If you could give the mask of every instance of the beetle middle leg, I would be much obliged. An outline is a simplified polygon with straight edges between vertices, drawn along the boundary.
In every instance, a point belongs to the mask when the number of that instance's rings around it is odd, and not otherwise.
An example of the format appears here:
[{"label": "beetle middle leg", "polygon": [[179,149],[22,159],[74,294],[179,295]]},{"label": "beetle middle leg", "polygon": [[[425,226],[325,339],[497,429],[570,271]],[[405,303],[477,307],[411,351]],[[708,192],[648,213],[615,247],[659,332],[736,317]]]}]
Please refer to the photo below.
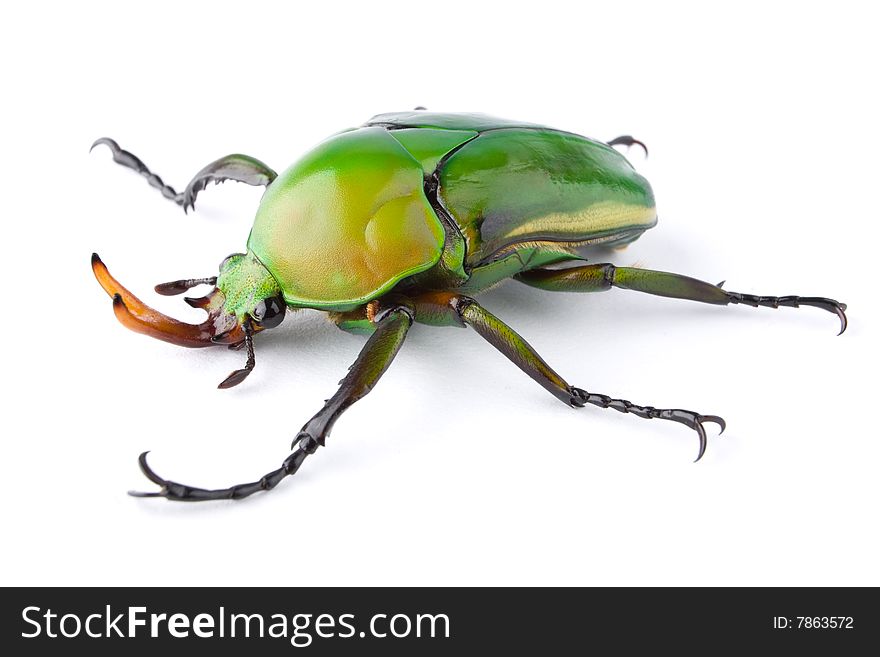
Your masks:
[{"label": "beetle middle leg", "polygon": [[260,161],[252,157],[239,154],[228,155],[212,162],[199,171],[182,192],[178,192],[154,173],[136,156],[120,147],[116,141],[107,137],[96,140],[90,150],[99,145],[106,145],[111,151],[113,160],[119,164],[135,171],[147,179],[149,184],[160,191],[164,197],[183,207],[185,213],[188,208],[194,209],[194,204],[198,193],[206,188],[209,182],[219,183],[228,180],[232,180],[254,186],[268,186],[277,176],[276,172]]},{"label": "beetle middle leg", "polygon": [[774,308],[809,306],[816,307],[837,314],[841,327],[838,335],[843,333],[847,326],[846,305],[835,300],[821,297],[781,296],[763,296],[726,291],[720,286],[724,283],[715,285],[679,274],[631,267],[618,267],[609,263],[558,269],[535,269],[517,274],[516,279],[531,286],[550,291],[581,292],[605,291],[613,287],[632,290],[670,298],[685,299],[718,305],[741,304]]},{"label": "beetle middle leg", "polygon": [[296,473],[306,458],[323,445],[336,420],[347,408],[370,392],[390,365],[402,345],[413,320],[413,311],[405,305],[397,304],[378,309],[370,315],[375,329],[347,374],[340,383],[339,389],[303,427],[295,438],[291,447],[292,452],[278,469],[266,474],[258,481],[212,490],[188,486],[161,478],[148,465],[145,452],[138,461],[145,476],[160,487],[160,491],[144,493],[132,492],[133,496],[148,497],[161,497],[176,501],[201,501],[225,499],[240,499],[261,491],[270,490],[286,477]]},{"label": "beetle middle leg", "polygon": [[474,299],[459,294],[444,292],[430,292],[413,298],[416,321],[433,325],[450,325],[469,326],[534,380],[563,402],[572,407],[581,407],[590,404],[624,413],[630,413],[642,418],[671,420],[688,426],[697,432],[699,440],[698,460],[704,455],[707,440],[703,422],[716,422],[724,432],[726,424],[722,418],[681,409],[663,409],[635,404],[623,399],[615,399],[603,394],[593,393],[570,385],[546,363],[530,344],[512,329],[477,303]]}]

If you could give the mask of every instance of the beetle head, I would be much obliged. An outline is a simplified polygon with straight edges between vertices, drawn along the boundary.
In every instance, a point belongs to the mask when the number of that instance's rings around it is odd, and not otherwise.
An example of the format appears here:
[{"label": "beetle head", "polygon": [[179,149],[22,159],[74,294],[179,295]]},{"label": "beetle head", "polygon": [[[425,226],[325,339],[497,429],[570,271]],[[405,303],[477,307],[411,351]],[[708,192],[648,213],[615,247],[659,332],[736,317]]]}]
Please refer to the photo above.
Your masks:
[{"label": "beetle head", "polygon": [[224,333],[228,331],[241,335],[246,327],[250,327],[254,333],[276,327],[283,321],[287,307],[280,288],[272,275],[252,253],[230,255],[221,262],[215,288],[208,296],[197,299],[184,299],[192,306],[205,308],[214,319],[216,331],[214,342],[224,341]]}]

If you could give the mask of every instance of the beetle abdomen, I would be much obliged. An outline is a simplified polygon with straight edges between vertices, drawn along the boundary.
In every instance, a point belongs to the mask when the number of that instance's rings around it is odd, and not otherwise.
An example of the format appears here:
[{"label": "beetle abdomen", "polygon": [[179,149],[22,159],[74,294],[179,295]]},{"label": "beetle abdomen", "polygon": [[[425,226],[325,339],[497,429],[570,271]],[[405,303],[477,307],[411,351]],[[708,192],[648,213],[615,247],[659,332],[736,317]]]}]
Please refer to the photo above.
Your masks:
[{"label": "beetle abdomen", "polygon": [[461,228],[468,246],[467,263],[471,267],[500,257],[521,245],[547,243],[548,248],[606,243],[618,244],[631,241],[656,223],[656,213],[652,191],[647,181],[637,173],[622,155],[609,146],[574,134],[539,128],[504,128],[484,132],[450,155],[440,168],[440,199]]}]

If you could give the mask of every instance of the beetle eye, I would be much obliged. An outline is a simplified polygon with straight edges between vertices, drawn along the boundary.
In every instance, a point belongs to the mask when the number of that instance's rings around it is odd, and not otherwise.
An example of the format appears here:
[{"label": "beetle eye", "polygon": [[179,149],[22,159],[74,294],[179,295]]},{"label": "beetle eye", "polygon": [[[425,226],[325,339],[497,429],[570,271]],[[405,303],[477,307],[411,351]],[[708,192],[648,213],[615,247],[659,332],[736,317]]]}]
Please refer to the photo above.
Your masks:
[{"label": "beetle eye", "polygon": [[263,328],[269,329],[277,327],[284,319],[286,309],[286,305],[281,297],[272,297],[259,302],[251,314],[254,320],[260,324]]}]

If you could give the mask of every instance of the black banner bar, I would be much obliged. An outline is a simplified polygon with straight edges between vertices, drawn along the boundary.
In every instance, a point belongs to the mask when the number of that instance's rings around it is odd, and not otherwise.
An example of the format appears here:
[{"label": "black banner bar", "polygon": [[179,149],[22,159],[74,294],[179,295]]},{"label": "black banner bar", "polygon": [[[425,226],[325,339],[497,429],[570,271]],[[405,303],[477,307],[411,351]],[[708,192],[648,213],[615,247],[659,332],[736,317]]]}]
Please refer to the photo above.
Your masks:
[{"label": "black banner bar", "polygon": [[39,654],[64,654],[72,648],[87,650],[90,656],[125,654],[128,649],[142,646],[162,650],[162,655],[191,654],[193,650],[227,651],[258,650],[260,655],[302,653],[318,655],[381,650],[384,655],[446,655],[463,648],[564,653],[613,648],[612,654],[649,648],[702,653],[714,649],[826,651],[830,654],[849,654],[880,643],[880,606],[876,589],[810,588],[733,589],[667,588],[582,589],[516,588],[496,589],[306,588],[179,588],[26,588],[2,590],[2,646],[7,656],[37,649]]}]

